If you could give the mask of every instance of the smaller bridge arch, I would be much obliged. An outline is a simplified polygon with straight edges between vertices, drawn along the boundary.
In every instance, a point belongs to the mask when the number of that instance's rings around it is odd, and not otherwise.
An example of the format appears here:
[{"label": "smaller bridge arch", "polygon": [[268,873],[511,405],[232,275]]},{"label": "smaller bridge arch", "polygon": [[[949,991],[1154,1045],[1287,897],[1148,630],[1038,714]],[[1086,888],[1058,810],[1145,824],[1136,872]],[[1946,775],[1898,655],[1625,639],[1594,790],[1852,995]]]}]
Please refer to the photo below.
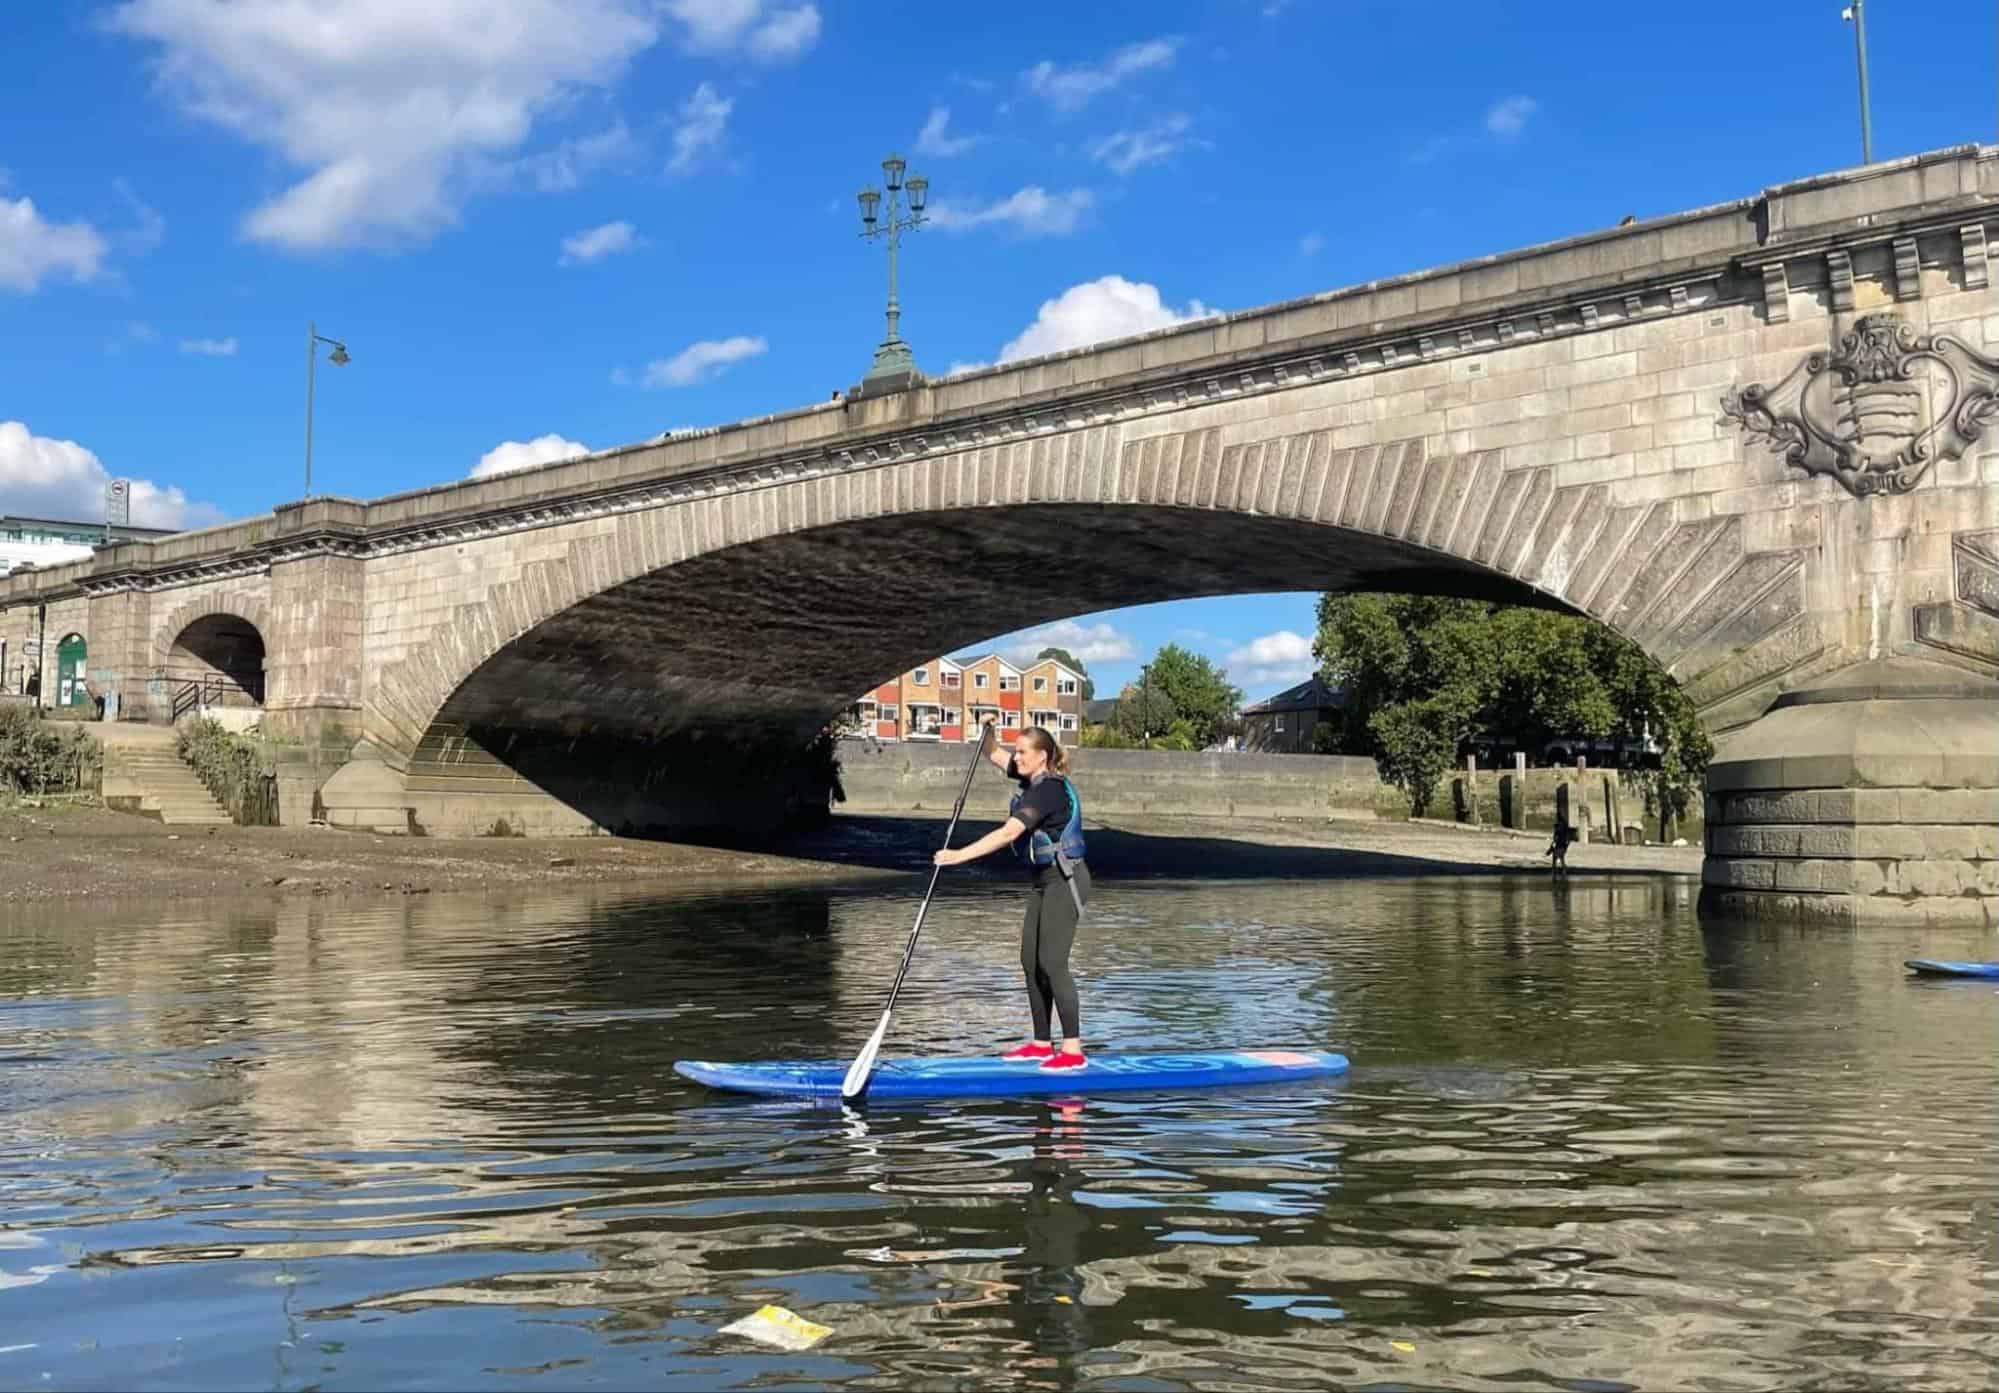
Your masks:
[{"label": "smaller bridge arch", "polygon": [[187,709],[262,707],[266,698],[268,604],[260,597],[246,592],[195,598],[176,607],[155,624],[152,637],[153,681],[161,688],[157,698],[170,703],[173,716]]}]

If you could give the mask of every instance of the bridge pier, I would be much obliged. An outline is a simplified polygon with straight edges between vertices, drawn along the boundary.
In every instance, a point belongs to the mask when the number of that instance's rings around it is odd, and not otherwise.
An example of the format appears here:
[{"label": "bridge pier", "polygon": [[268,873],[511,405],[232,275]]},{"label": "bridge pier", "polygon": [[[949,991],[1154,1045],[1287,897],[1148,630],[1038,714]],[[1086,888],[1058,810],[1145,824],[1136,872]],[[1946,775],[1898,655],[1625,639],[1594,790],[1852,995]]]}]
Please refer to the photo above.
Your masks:
[{"label": "bridge pier", "polygon": [[1999,927],[1999,683],[1927,660],[1902,657],[1856,664],[1807,689],[1785,693],[1761,719],[1721,740],[1708,774],[1706,850],[1701,905],[1704,912],[1857,925]]}]

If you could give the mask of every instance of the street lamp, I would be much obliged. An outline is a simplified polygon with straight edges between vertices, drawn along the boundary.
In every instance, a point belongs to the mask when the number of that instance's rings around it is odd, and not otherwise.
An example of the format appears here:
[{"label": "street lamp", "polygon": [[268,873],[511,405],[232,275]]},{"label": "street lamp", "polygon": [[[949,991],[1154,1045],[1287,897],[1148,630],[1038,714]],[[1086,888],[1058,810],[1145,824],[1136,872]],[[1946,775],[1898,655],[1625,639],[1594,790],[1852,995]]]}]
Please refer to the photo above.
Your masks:
[{"label": "street lamp", "polygon": [[1871,123],[1869,101],[1864,9],[1865,0],[1853,0],[1842,9],[1842,18],[1855,26],[1860,109],[1864,164],[1871,164]]},{"label": "street lamp", "polygon": [[305,498],[311,497],[314,371],[318,355],[317,348],[320,343],[331,345],[333,350],[328,356],[328,361],[337,367],[352,361],[345,345],[340,341],[316,334],[316,325],[308,321],[308,365],[305,434]]},{"label": "street lamp", "polygon": [[[887,335],[877,349],[872,366],[863,378],[859,391],[897,389],[923,380],[908,345],[899,336],[899,302],[897,294],[898,249],[901,232],[924,225],[928,180],[919,175],[905,178],[906,162],[893,152],[881,163],[887,195],[886,217],[879,216],[882,193],[870,185],[858,194],[864,238],[887,237],[888,254],[888,294],[886,310]],[[908,215],[899,214],[900,198],[907,191]]]}]

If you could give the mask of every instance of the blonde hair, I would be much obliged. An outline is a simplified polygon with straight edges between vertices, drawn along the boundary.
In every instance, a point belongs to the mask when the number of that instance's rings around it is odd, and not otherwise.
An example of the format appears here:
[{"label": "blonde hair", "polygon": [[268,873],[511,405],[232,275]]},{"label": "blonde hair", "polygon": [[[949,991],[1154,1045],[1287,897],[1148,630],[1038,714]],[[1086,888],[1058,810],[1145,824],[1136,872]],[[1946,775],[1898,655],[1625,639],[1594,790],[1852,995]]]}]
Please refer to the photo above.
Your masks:
[{"label": "blonde hair", "polygon": [[1025,729],[1022,733],[1022,738],[1028,738],[1047,758],[1049,770],[1058,775],[1067,775],[1069,771],[1068,758],[1053,734],[1043,727],[1037,725]]}]

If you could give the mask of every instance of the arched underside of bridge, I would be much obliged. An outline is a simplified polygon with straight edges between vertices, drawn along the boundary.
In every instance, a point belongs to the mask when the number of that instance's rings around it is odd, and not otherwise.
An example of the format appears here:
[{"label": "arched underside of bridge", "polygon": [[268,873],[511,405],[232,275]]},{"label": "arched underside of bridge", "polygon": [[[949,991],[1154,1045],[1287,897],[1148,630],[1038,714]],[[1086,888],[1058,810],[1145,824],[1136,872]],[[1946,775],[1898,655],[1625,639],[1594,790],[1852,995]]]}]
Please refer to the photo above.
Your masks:
[{"label": "arched underside of bridge", "polygon": [[[637,832],[759,826],[825,802],[798,753],[863,690],[917,662],[1003,632],[1104,609],[1196,596],[1302,590],[1430,592],[1580,612],[1569,600],[1481,562],[1397,537],[1293,518],[1177,507],[1040,503],[870,517],[775,535],[699,555],[602,590],[554,613],[487,656],[443,701],[409,758],[410,792],[440,796],[531,785],[601,828]],[[1617,607],[1653,645],[1688,636],[1686,611],[1658,584],[1641,605]],[[1663,575],[1675,579],[1693,558],[1688,551]]]}]

